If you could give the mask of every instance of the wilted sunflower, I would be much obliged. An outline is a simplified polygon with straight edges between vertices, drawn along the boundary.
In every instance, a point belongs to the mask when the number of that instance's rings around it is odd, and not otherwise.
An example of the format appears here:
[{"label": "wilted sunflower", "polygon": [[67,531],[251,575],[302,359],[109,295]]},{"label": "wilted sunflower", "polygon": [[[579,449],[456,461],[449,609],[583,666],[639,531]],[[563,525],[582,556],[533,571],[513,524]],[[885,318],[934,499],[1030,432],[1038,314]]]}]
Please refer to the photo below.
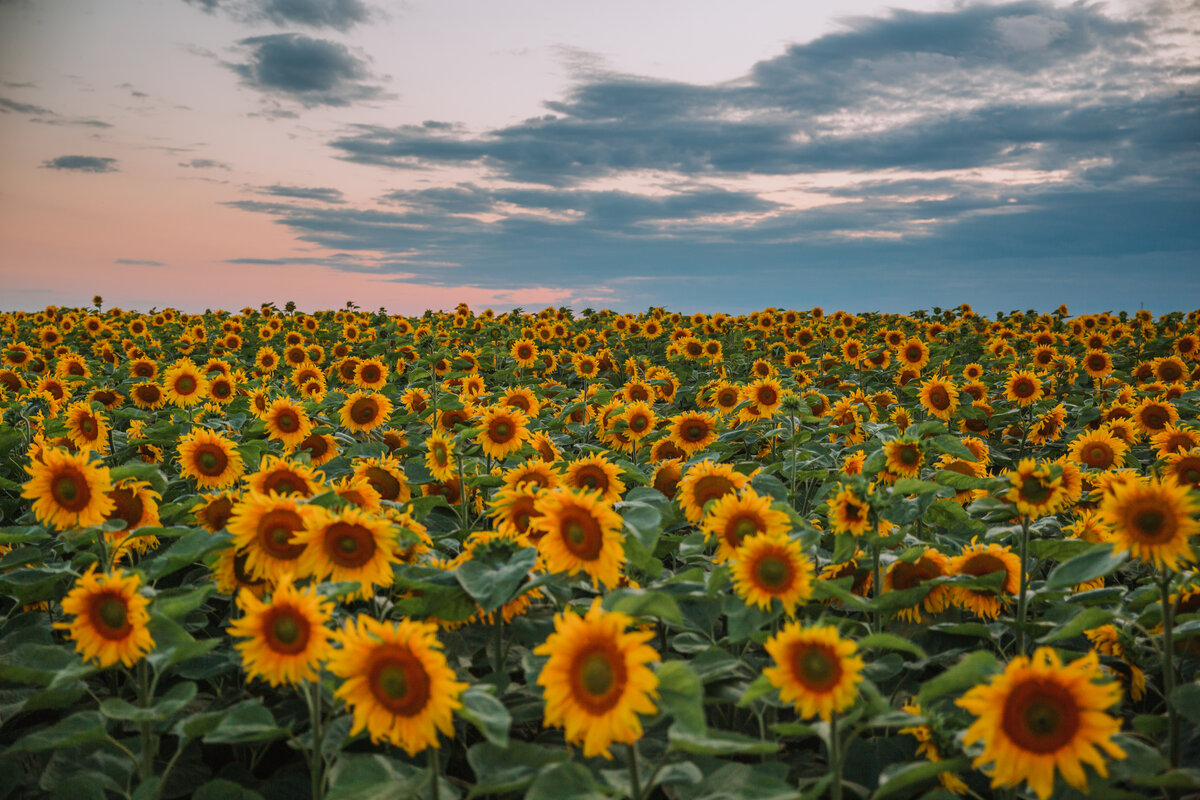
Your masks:
[{"label": "wilted sunflower", "polygon": [[262,416],[265,423],[269,438],[279,440],[288,451],[292,449],[311,434],[312,423],[307,413],[295,401],[281,396],[273,401]]},{"label": "wilted sunflower", "polygon": [[314,584],[300,590],[295,589],[289,574],[282,574],[273,591],[270,602],[266,604],[248,589],[242,589],[237,596],[237,606],[244,613],[227,628],[231,636],[242,640],[234,644],[241,653],[247,681],[254,677],[262,678],[274,686],[318,680],[318,666],[331,654],[330,632],[325,626],[333,611],[333,601],[320,597]]},{"label": "wilted sunflower", "polygon": [[628,630],[634,620],[622,613],[603,611],[597,598],[584,617],[569,609],[555,617],[555,631],[532,652],[549,657],[536,682],[545,689],[544,726],[564,728],[564,737],[568,743],[582,744],[585,759],[599,755],[611,758],[609,747],[614,743],[634,744],[644,733],[638,714],[656,714],[658,678],[647,665],[659,659],[659,654],[646,643],[654,637],[653,631]]},{"label": "wilted sunflower", "polygon": [[334,694],[345,701],[353,715],[352,736],[366,729],[373,743],[385,740],[413,755],[430,747],[439,747],[438,732],[453,738],[453,711],[462,706],[459,696],[469,684],[457,681],[442,652],[435,624],[410,620],[382,623],[361,614],[337,635],[342,646],[329,659],[328,670],[344,680]]},{"label": "wilted sunflower", "polygon": [[305,517],[305,529],[295,534],[293,540],[305,548],[298,561],[298,568],[301,574],[311,575],[320,580],[329,579],[336,582],[357,581],[360,585],[358,592],[350,596],[368,600],[374,596],[376,587],[390,587],[394,580],[392,565],[398,560],[395,555],[395,537],[386,520],[357,507],[349,507],[338,511],[318,507]]},{"label": "wilted sunflower", "polygon": [[127,576],[119,569],[109,574],[97,573],[94,563],[86,573],[76,580],[74,587],[62,601],[63,613],[76,616],[72,622],[54,622],[55,629],[67,630],[67,636],[76,642],[76,649],[86,661],[94,661],[103,668],[120,662],[130,668],[154,648],[155,643],[148,629],[149,615],[146,609],[149,601],[139,593],[140,577],[134,572]]},{"label": "wilted sunflower", "polygon": [[1189,538],[1200,532],[1200,525],[1195,518],[1200,506],[1192,496],[1187,485],[1181,485],[1168,478],[1165,482],[1157,479],[1138,479],[1115,485],[1102,501],[1100,508],[1101,518],[1112,531],[1115,551],[1130,551],[1133,556],[1173,571],[1180,569],[1180,560],[1195,561],[1195,555],[1189,544]]},{"label": "wilted sunflower", "polygon": [[597,452],[592,455],[569,462],[562,480],[564,485],[574,489],[599,492],[603,499],[611,503],[619,500],[626,487],[620,476],[620,469]]},{"label": "wilted sunflower", "polygon": [[522,411],[516,408],[504,405],[497,405],[484,410],[480,418],[479,427],[482,428],[476,439],[486,455],[501,461],[509,455],[518,452],[531,435],[528,426],[528,419]]},{"label": "wilted sunflower", "polygon": [[949,574],[966,575],[978,578],[1000,572],[1005,574],[997,593],[987,589],[973,589],[954,586],[950,598],[952,603],[988,620],[997,618],[1008,602],[1007,598],[1019,590],[1020,570],[1020,559],[1009,547],[992,544],[980,544],[974,538],[970,545],[965,545],[959,555],[949,560]]},{"label": "wilted sunflower", "polygon": [[1124,758],[1127,754],[1111,740],[1122,723],[1105,712],[1120,701],[1120,687],[1114,682],[1096,683],[1101,676],[1098,658],[1093,652],[1064,666],[1052,648],[1039,647],[1031,657],[1019,657],[1011,661],[1003,673],[966,693],[956,704],[978,717],[968,729],[964,741],[968,745],[983,742],[983,752],[972,761],[975,769],[992,763],[992,788],[1012,788],[1026,781],[1041,800],[1051,796],[1056,770],[1075,789],[1087,793],[1087,779],[1082,765],[1090,764],[1100,776],[1107,777],[1107,767],[1101,749],[1111,758]]},{"label": "wilted sunflower", "polygon": [[703,460],[689,468],[684,476],[678,483],[676,490],[676,499],[689,522],[697,525],[704,519],[704,508],[707,503],[737,492],[747,487],[750,481],[749,477],[742,473],[735,471],[732,465]]},{"label": "wilted sunflower", "polygon": [[107,466],[89,463],[88,452],[72,453],[56,448],[44,448],[39,459],[35,459],[24,469],[32,476],[23,486],[22,497],[33,500],[32,506],[35,516],[40,523],[61,531],[75,526],[84,527],[102,524],[116,506],[108,493],[113,487]]},{"label": "wilted sunflower", "polygon": [[190,432],[179,440],[178,449],[181,476],[193,478],[200,489],[220,489],[232,486],[244,475],[244,464],[235,442],[216,432],[196,425]]},{"label": "wilted sunflower", "polygon": [[205,400],[208,388],[208,383],[194,363],[185,358],[178,361],[164,372],[163,385],[166,399],[178,407],[185,408],[201,403]]},{"label": "wilted sunflower", "polygon": [[297,574],[298,560],[306,546],[296,538],[304,529],[307,518],[319,508],[304,505],[292,497],[272,493],[265,495],[250,490],[238,503],[226,527],[233,536],[234,547],[247,553],[246,568],[249,574],[276,582],[283,573]]},{"label": "wilted sunflower", "polygon": [[537,538],[538,547],[546,562],[547,569],[552,572],[567,571],[572,577],[582,571],[591,577],[594,585],[601,583],[610,588],[617,587],[625,561],[623,520],[597,492],[564,490],[547,491],[535,501],[536,516],[531,521],[530,539]]},{"label": "wilted sunflower", "polygon": [[766,611],[770,611],[772,599],[778,599],[789,616],[794,615],[796,604],[812,596],[813,566],[802,551],[798,541],[781,532],[768,532],[748,536],[734,553],[732,575],[735,592],[748,604],[754,604]]},{"label": "wilted sunflower", "polygon": [[767,640],[765,647],[775,664],[762,670],[772,685],[780,689],[780,700],[794,704],[797,713],[803,720],[819,716],[828,722],[834,713],[844,711],[854,704],[864,662],[855,655],[857,648],[853,640],[843,640],[833,626],[802,628],[799,622],[789,622],[779,633]]},{"label": "wilted sunflower", "polygon": [[341,426],[353,432],[368,432],[386,423],[393,410],[392,402],[384,395],[380,393],[358,391],[347,397],[339,411],[339,418]]},{"label": "wilted sunflower", "polygon": [[671,440],[681,452],[689,458],[717,440],[717,422],[714,416],[708,413],[694,412],[687,412],[670,418],[671,423],[668,429]]},{"label": "wilted sunflower", "polygon": [[710,505],[701,525],[701,529],[710,541],[715,539],[718,547],[713,559],[717,563],[723,563],[734,559],[737,551],[749,537],[765,533],[773,537],[785,536],[790,527],[788,515],[771,507],[771,496],[761,496],[752,488],[747,487],[740,494],[731,492],[718,498]]}]

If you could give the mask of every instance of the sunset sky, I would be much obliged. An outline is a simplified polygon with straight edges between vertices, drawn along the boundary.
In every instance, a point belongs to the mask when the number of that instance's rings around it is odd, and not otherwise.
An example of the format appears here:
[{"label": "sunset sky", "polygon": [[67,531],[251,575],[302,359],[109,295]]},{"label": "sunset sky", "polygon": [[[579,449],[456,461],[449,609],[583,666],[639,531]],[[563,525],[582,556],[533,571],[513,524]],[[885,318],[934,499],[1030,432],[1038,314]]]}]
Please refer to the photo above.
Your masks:
[{"label": "sunset sky", "polygon": [[968,301],[981,313],[1068,304],[1073,312],[1147,308],[1157,313],[1200,307],[1200,2],[1193,0],[962,2],[938,0],[559,1],[410,0],[0,0],[0,310],[87,304],[96,293],[110,306],[198,311],[294,300],[304,310],[357,305],[408,314],[467,302],[476,308],[555,307],[744,312],[767,306],[901,312]]}]

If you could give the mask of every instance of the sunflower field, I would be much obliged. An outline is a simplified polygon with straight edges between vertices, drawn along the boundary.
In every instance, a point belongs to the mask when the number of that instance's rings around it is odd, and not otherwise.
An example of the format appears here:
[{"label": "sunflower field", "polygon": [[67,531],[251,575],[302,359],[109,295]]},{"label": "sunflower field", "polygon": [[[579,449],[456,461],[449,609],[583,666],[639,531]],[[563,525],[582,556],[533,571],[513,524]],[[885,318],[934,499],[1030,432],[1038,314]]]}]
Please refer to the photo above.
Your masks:
[{"label": "sunflower field", "polygon": [[304,798],[784,800],[788,798],[1144,798],[1200,797],[1200,314],[977,314],[967,306],[901,315],[767,309],[746,316],[554,309],[389,315],[354,308],[301,314],[292,304],[197,314],[106,310],[98,297],[92,306],[0,315],[0,798]]}]

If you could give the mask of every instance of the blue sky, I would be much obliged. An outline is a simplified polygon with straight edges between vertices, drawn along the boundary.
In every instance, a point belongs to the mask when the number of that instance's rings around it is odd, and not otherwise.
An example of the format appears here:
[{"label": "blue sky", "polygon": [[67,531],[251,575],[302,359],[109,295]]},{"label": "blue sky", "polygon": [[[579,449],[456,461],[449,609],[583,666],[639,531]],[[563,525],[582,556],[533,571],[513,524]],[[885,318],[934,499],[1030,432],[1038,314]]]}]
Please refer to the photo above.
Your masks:
[{"label": "blue sky", "polygon": [[1077,311],[1148,308],[1155,312],[1200,307],[1200,2],[1112,2],[717,3],[369,2],[365,0],[83,0],[73,3],[0,1],[0,284],[6,308],[85,303],[95,292],[124,307],[231,308],[290,298],[309,308],[356,304],[409,313],[466,302],[496,307],[557,305],[741,312],[770,305],[896,311],[969,302],[982,312],[1067,304]]}]

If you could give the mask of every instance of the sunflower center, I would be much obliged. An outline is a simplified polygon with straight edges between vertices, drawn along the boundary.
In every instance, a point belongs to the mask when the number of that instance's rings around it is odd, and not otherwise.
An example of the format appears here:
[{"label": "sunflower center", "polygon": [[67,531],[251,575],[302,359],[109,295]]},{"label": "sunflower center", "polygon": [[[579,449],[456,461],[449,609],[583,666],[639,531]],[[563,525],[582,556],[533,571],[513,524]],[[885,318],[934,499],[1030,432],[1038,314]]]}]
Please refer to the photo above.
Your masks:
[{"label": "sunflower center", "polygon": [[190,394],[196,390],[197,384],[193,377],[185,375],[177,379],[175,386],[176,393],[181,394]]},{"label": "sunflower center", "polygon": [[586,691],[593,696],[601,697],[607,694],[612,688],[615,679],[615,675],[612,665],[603,653],[596,652],[588,655],[583,659],[580,669],[580,682]]},{"label": "sunflower center", "polygon": [[784,588],[788,584],[791,571],[788,562],[778,555],[770,554],[759,560],[756,569],[757,582],[768,589],[777,590]]},{"label": "sunflower center", "polygon": [[1089,466],[1094,467],[1105,467],[1112,463],[1113,457],[1111,449],[1104,445],[1098,443],[1092,445],[1087,452],[1087,461]]},{"label": "sunflower center", "polygon": [[89,416],[81,419],[80,424],[82,431],[90,436],[94,436],[96,428],[92,418]]},{"label": "sunflower center", "polygon": [[735,487],[731,481],[722,475],[710,475],[702,478],[696,482],[694,489],[695,501],[697,506],[702,509],[708,501],[718,499],[733,491]]},{"label": "sunflower center", "polygon": [[580,470],[577,476],[577,482],[579,486],[589,489],[600,490],[606,490],[608,486],[607,476],[594,467],[587,467]]},{"label": "sunflower center", "polygon": [[649,422],[644,416],[634,416],[628,425],[633,431],[641,432],[648,426]]},{"label": "sunflower center", "polygon": [[760,530],[754,518],[742,516],[730,528],[731,537],[733,546],[739,546],[743,539],[753,535]]},{"label": "sunflower center", "polygon": [[507,422],[501,421],[494,424],[492,431],[492,438],[498,441],[505,441],[511,436],[512,430],[511,426]]},{"label": "sunflower center", "polygon": [[58,475],[52,483],[52,494],[57,504],[69,511],[76,512],[86,507],[90,500],[90,493],[85,477],[74,469],[68,469]]},{"label": "sunflower center", "polygon": [[841,677],[842,669],[836,654],[827,647],[819,644],[803,644],[793,649],[792,660],[793,671],[798,681],[806,686],[809,690],[824,691],[833,687]]},{"label": "sunflower center", "polygon": [[351,413],[352,418],[361,424],[367,423],[376,418],[378,410],[374,401],[368,398],[364,398],[354,402]]},{"label": "sunflower center", "polygon": [[307,644],[309,637],[309,623],[292,608],[284,608],[277,611],[267,627],[267,640],[271,649],[279,653],[294,654],[302,651]]},{"label": "sunflower center", "polygon": [[326,533],[326,543],[330,558],[337,566],[352,568],[361,567],[373,558],[376,550],[376,543],[371,531],[360,525],[338,522],[330,526]]},{"label": "sunflower center", "polygon": [[760,405],[770,405],[774,404],[778,396],[772,388],[764,388],[759,390],[758,398]]},{"label": "sunflower center", "polygon": [[268,512],[259,524],[259,542],[268,556],[281,560],[293,560],[298,558],[305,545],[292,543],[292,533],[303,527],[302,521],[296,513],[286,509],[279,509]]},{"label": "sunflower center", "polygon": [[223,466],[221,456],[212,447],[201,450],[196,459],[201,472],[206,475],[212,475],[221,472]]},{"label": "sunflower center", "polygon": [[298,426],[298,420],[294,414],[289,411],[286,411],[279,414],[276,420],[276,424],[281,430],[288,431],[295,430]]},{"label": "sunflower center", "polygon": [[1053,492],[1052,488],[1045,486],[1037,477],[1032,476],[1025,478],[1018,494],[1021,499],[1032,504],[1037,505],[1044,503],[1052,496]]},{"label": "sunflower center", "polygon": [[1032,382],[1027,380],[1019,380],[1013,384],[1013,394],[1021,398],[1025,398],[1031,396],[1034,392],[1034,387]]},{"label": "sunflower center", "polygon": [[102,634],[123,632],[127,624],[127,609],[125,603],[119,598],[108,596],[96,602],[95,606],[96,616],[102,624],[100,628]]},{"label": "sunflower center", "polygon": [[950,403],[949,396],[944,388],[938,386],[931,389],[928,396],[930,404],[936,409],[943,410],[947,408]]},{"label": "sunflower center", "polygon": [[1141,538],[1155,541],[1169,539],[1173,533],[1166,514],[1158,508],[1148,508],[1135,511],[1132,518],[1133,526]]},{"label": "sunflower center", "polygon": [[115,509],[108,519],[122,519],[126,524],[126,530],[133,530],[141,520],[144,510],[144,504],[137,494],[128,488],[120,488],[107,494],[114,501]]},{"label": "sunflower center", "polygon": [[368,684],[377,700],[389,711],[399,716],[412,717],[424,710],[430,699],[430,681],[428,672],[412,652],[406,647],[394,645],[385,645],[368,677]]},{"label": "sunflower center", "polygon": [[381,495],[381,499],[395,501],[400,497],[402,487],[399,481],[386,471],[378,467],[371,467],[364,473],[370,485]]},{"label": "sunflower center", "polygon": [[1043,679],[1031,679],[1017,685],[1005,702],[1001,723],[1005,732],[1017,747],[1038,754],[1043,754],[1055,752],[1070,742],[1079,728],[1080,716],[1076,701],[1068,689],[1052,681]]},{"label": "sunflower center", "polygon": [[910,467],[918,464],[920,460],[920,452],[914,445],[905,445],[899,448],[898,460],[903,464]]},{"label": "sunflower center", "polygon": [[685,431],[686,438],[690,441],[697,441],[701,439],[705,436],[706,432],[705,428],[697,424],[693,424],[686,426]]},{"label": "sunflower center", "polygon": [[[570,516],[564,521],[562,529],[564,547],[580,560],[593,561],[599,557],[603,543],[603,538],[597,522],[589,517]],[[579,514],[587,514],[582,510]]]}]

